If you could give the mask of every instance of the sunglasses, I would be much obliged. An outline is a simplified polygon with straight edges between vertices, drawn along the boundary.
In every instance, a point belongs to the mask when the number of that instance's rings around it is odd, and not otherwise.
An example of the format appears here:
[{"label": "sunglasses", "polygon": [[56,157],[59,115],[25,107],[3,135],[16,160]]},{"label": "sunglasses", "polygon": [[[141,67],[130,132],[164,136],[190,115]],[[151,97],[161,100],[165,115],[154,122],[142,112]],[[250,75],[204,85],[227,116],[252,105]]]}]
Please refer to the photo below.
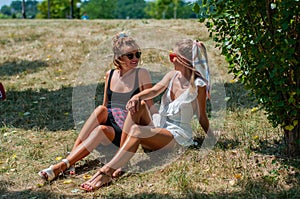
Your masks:
[{"label": "sunglasses", "polygon": [[134,57],[135,56],[138,60],[141,56],[141,52],[135,52],[137,53],[132,53],[124,54],[124,56],[125,56],[130,60],[132,60]]},{"label": "sunglasses", "polygon": [[174,62],[174,58],[178,56],[174,53],[172,52],[170,52],[169,57],[170,61],[173,62]]}]

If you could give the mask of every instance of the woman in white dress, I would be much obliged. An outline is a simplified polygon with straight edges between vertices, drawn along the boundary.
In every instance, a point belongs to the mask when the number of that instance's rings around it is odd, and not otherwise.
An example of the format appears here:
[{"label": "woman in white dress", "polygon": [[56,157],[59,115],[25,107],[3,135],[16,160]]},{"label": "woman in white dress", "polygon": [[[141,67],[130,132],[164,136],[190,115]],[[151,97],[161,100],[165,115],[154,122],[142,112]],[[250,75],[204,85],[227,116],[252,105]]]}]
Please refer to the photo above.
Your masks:
[{"label": "woman in white dress", "polygon": [[[185,39],[175,44],[174,53],[170,53],[170,60],[174,65],[174,69],[166,74],[161,81],[151,88],[143,91],[133,96],[128,102],[126,108],[131,112],[127,116],[124,126],[121,141],[121,147],[111,161],[106,164],[89,180],[81,185],[81,188],[87,191],[93,191],[104,185],[108,184],[112,181],[111,177],[115,170],[124,166],[135,153],[140,145],[144,148],[153,151],[172,148],[178,145],[183,146],[188,146],[193,144],[191,121],[194,115],[197,115],[200,124],[206,133],[209,131],[209,123],[206,111],[206,100],[209,96],[210,90],[209,70],[207,60],[207,55],[205,46],[199,41],[189,39]],[[162,98],[159,114],[155,114],[151,117],[149,110],[144,100],[152,99],[166,90]]]}]

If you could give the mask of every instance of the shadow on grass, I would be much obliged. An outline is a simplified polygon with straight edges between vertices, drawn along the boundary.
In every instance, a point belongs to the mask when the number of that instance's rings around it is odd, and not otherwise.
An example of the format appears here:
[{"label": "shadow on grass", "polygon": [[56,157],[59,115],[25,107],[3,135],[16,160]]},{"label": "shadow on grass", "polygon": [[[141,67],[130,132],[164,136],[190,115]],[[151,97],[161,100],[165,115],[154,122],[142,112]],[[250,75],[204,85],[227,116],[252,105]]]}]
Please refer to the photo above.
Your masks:
[{"label": "shadow on grass", "polygon": [[[252,150],[258,153],[260,153],[266,155],[270,155],[275,157],[274,162],[278,162],[282,165],[286,166],[286,167],[290,166],[300,169],[300,162],[299,157],[291,158],[286,155],[286,147],[282,141],[274,140],[262,140],[264,141],[260,141],[258,147],[257,147],[253,149]],[[298,179],[300,185],[300,173],[297,173],[296,171],[295,175]]]},{"label": "shadow on grass", "polygon": [[255,106],[257,106],[257,103],[254,97],[250,95],[250,92],[246,90],[242,84],[238,82],[233,82],[235,83],[225,83],[224,85],[227,99],[226,108],[230,110],[235,110],[238,108],[252,108]]},{"label": "shadow on grass", "polygon": [[[13,90],[7,90],[7,100],[0,103],[0,108],[1,112],[0,117],[1,122],[0,127],[5,125],[15,127],[27,129],[31,129],[35,128],[40,129],[47,129],[53,131],[74,129],[75,126],[73,118],[72,99],[73,87],[63,87],[60,89],[55,91],[51,91],[44,89],[38,91],[34,90],[17,91]],[[255,103],[249,96],[247,92],[243,89],[241,84],[234,83],[225,85],[226,91],[226,95],[230,98],[227,103],[227,108],[248,107],[252,107]],[[102,103],[103,90],[104,84],[99,84],[97,87],[96,95],[94,100],[95,106]],[[33,64],[29,67],[34,70],[41,65],[37,63]],[[91,114],[91,110],[89,113],[84,113],[83,121]],[[11,74],[8,69],[0,69],[7,74]],[[161,100],[156,98],[154,101],[158,102]],[[85,87],[92,87],[95,85],[89,85]],[[27,66],[23,69],[29,70]],[[82,90],[89,89],[83,87]],[[19,65],[24,66],[24,63]]]},{"label": "shadow on grass", "polygon": [[249,199],[256,198],[285,198],[294,199],[299,198],[300,191],[300,187],[295,187],[285,190],[274,192],[274,190],[267,181],[259,181],[247,182],[244,191],[227,193],[223,192],[202,193],[201,190],[193,190],[188,187],[182,191],[180,195],[173,195],[157,193],[138,193],[140,194],[125,193],[117,194],[111,193],[108,195],[101,194],[101,189],[96,191],[92,196],[88,193],[80,193],[67,195],[56,192],[49,190],[33,190],[11,191],[7,190],[7,186],[12,186],[11,182],[4,181],[0,181],[0,197],[3,198],[53,198],[105,198],[117,199],[115,198],[132,199],[144,198],[151,199],[164,199],[187,198],[199,198],[203,199],[208,198],[216,198],[220,199],[237,198]]},{"label": "shadow on grass", "polygon": [[43,68],[48,66],[47,62],[39,60],[32,61],[24,60],[17,60],[19,61],[7,62],[3,63],[0,67],[0,72],[1,76],[10,76],[14,75],[27,74],[35,72],[42,69]]},{"label": "shadow on grass", "polygon": [[83,198],[81,197],[75,196],[75,197],[68,195],[70,196],[59,194],[61,193],[54,193],[53,191],[47,190],[43,190],[39,191],[31,190],[13,191],[7,190],[7,187],[10,187],[14,185],[14,183],[9,181],[4,181],[0,180],[0,198],[6,199],[11,198],[39,198],[43,199],[56,198]]},{"label": "shadow on grass", "polygon": [[[17,91],[7,91],[7,100],[0,102],[0,108],[1,112],[0,117],[0,126],[8,126],[26,129],[47,129],[52,131],[63,130],[69,130],[75,128],[72,112],[72,99],[73,87],[64,87],[60,89],[55,91],[49,91],[45,89],[42,89],[38,91],[33,90]],[[99,84],[97,88],[95,99],[96,99],[95,105],[99,105],[100,101],[102,101],[103,91],[104,84]],[[84,116],[89,116],[90,112]],[[83,90],[86,88],[82,88]]]},{"label": "shadow on grass", "polygon": [[[101,194],[101,189],[96,191],[93,195],[93,198],[109,198],[116,199],[114,198],[133,199],[139,198],[156,199],[160,198],[164,199],[187,198],[216,198],[220,199],[237,198],[243,198],[247,199],[258,198],[285,198],[294,199],[299,198],[300,191],[300,187],[293,187],[289,189],[274,192],[274,189],[269,185],[268,181],[256,181],[248,182],[248,180],[243,191],[234,192],[228,193],[220,192],[204,193],[200,190],[194,190],[188,187],[184,190],[182,190],[180,195],[173,195],[157,193],[141,193],[137,194],[127,193],[117,194],[111,193],[108,195]],[[10,186],[8,182],[4,181],[0,181],[0,197],[3,198],[53,198],[91,198],[89,193],[84,192],[70,195],[62,194],[58,192],[54,192],[49,190],[32,190],[12,191],[8,191],[5,187]],[[126,196],[127,194],[132,196]]]}]

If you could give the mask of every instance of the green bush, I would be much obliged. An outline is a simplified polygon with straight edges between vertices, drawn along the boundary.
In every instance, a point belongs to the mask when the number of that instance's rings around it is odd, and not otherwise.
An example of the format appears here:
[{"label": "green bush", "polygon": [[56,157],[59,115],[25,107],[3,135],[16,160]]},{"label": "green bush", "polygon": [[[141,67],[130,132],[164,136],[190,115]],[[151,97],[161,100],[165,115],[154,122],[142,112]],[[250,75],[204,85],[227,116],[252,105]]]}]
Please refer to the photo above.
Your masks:
[{"label": "green bush", "polygon": [[8,19],[11,18],[7,15],[0,13],[0,19]]},{"label": "green bush", "polygon": [[300,80],[300,74],[299,57],[300,47],[299,0],[267,0],[255,1],[241,0],[237,1],[231,0],[205,0],[194,4],[194,12],[198,14],[201,23],[205,21],[211,36],[221,49],[229,64],[229,72],[234,74],[236,78],[240,81],[254,94],[258,101],[265,109],[268,114],[268,118],[272,123],[274,127],[281,126],[285,133],[288,154],[294,156],[300,154],[300,137],[299,129],[300,107],[300,90],[299,86]]}]

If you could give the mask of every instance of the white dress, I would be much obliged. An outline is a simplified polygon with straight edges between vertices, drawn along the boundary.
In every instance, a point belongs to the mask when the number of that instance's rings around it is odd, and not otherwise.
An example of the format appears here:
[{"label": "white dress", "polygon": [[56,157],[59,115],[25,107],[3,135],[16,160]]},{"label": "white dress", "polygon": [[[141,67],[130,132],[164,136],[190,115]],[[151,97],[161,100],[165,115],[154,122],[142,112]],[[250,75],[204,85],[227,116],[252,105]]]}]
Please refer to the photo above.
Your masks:
[{"label": "white dress", "polygon": [[[186,90],[172,102],[171,95],[171,89],[174,78],[180,73],[178,71],[173,77],[170,82],[168,86],[167,90],[162,97],[161,101],[161,105],[159,110],[159,114],[154,114],[153,117],[154,126],[160,128],[164,128],[171,132],[177,142],[178,143],[183,146],[189,146],[193,144],[193,140],[191,122],[193,117],[197,110],[193,110],[192,102],[197,98],[197,89],[192,89],[190,88]],[[194,82],[196,86],[202,86],[200,87],[207,86],[205,82],[198,77]]]}]

